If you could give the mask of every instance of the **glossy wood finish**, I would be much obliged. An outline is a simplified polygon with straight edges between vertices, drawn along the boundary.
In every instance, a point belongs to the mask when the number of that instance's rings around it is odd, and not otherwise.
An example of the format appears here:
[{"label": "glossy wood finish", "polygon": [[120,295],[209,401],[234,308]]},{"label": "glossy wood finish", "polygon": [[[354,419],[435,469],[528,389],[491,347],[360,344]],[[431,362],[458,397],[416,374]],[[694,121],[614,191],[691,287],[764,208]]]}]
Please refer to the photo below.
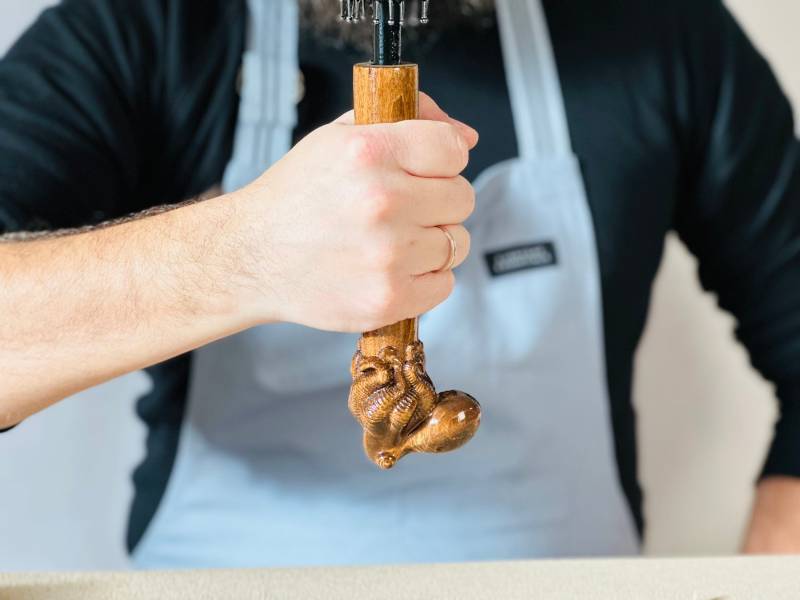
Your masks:
[{"label": "glossy wood finish", "polygon": [[363,63],[354,66],[354,98],[355,118],[357,124],[367,124],[390,123],[419,118],[418,68],[417,64],[405,64],[390,66],[379,66],[368,63]]},{"label": "glossy wood finish", "polygon": [[[362,335],[351,366],[353,382],[349,398],[350,411],[364,429],[364,446],[367,456],[381,468],[388,469],[409,452],[444,452],[456,449],[473,437],[480,424],[480,406],[476,400],[463,392],[451,391],[438,394],[426,371],[424,348],[418,337],[418,319],[411,319]],[[378,66],[370,64],[359,64],[354,67],[354,91],[355,119],[357,124],[390,123],[419,117],[417,65]]]}]

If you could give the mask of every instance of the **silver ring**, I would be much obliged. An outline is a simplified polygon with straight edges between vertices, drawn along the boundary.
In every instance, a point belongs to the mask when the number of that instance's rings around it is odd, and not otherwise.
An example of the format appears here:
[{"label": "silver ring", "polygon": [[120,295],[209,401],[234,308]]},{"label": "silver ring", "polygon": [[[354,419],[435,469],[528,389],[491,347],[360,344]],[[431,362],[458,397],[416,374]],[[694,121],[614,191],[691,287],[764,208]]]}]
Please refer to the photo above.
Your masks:
[{"label": "silver ring", "polygon": [[447,237],[450,247],[450,254],[449,259],[446,265],[437,272],[444,272],[452,270],[455,264],[457,256],[457,246],[455,238],[447,228],[446,226],[442,225],[437,226]]}]

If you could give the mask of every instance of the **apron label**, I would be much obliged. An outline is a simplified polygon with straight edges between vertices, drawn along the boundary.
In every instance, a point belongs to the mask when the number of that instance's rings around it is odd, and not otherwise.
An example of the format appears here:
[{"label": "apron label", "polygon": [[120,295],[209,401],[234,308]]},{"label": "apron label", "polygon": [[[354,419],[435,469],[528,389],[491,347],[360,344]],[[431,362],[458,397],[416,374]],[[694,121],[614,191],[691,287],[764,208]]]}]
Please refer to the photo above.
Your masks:
[{"label": "apron label", "polygon": [[526,270],[557,265],[558,260],[554,242],[539,242],[512,247],[492,252],[486,253],[485,256],[490,273],[495,277]]}]

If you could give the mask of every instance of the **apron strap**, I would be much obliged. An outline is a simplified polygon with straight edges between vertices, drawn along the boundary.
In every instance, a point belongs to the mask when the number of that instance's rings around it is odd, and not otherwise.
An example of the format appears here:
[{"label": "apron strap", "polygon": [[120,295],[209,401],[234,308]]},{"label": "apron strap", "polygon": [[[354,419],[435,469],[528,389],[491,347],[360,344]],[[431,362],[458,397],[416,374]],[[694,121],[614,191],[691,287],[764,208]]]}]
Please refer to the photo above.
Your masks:
[{"label": "apron strap", "polygon": [[223,188],[226,192],[241,188],[256,179],[291,148],[292,134],[297,122],[296,98],[298,81],[299,16],[297,2],[284,0],[248,0],[249,17],[247,47],[243,58],[240,106],[234,141],[234,151],[223,178]]},{"label": "apron strap", "polygon": [[520,155],[523,159],[533,159],[571,155],[572,151],[566,114],[561,87],[545,14],[540,0],[498,0],[496,4],[510,95]]}]

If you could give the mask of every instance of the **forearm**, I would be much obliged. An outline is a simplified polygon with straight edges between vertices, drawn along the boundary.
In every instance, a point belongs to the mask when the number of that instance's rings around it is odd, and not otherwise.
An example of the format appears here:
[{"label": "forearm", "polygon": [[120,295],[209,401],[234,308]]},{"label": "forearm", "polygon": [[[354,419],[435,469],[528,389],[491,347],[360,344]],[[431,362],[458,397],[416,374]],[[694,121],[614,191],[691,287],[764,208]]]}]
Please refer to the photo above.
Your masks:
[{"label": "forearm", "polygon": [[242,228],[239,203],[225,196],[120,224],[69,235],[0,243],[0,314],[5,316],[0,332],[0,361],[3,385],[0,389],[0,427],[9,426],[71,394],[121,375],[162,361],[255,324],[260,316],[241,291],[248,288],[247,255],[242,243]]},{"label": "forearm", "polygon": [[454,266],[464,262],[469,248],[468,232],[462,225],[474,208],[474,190],[460,175],[479,136],[474,130],[449,118],[429,97],[421,95],[421,119],[376,126],[353,126],[351,113],[309,135],[253,183],[233,194],[124,223],[76,234],[25,241],[0,241],[0,315],[6,318],[0,329],[0,428],[12,425],[61,398],[119,375],[151,365],[258,324],[281,321],[339,332],[368,331],[427,312],[445,299],[454,287],[453,273],[440,270],[451,250],[438,225],[444,223],[458,243]]},{"label": "forearm", "polygon": [[750,524],[744,546],[744,552],[756,554],[800,554],[800,479],[787,477],[768,477],[759,484]]}]

